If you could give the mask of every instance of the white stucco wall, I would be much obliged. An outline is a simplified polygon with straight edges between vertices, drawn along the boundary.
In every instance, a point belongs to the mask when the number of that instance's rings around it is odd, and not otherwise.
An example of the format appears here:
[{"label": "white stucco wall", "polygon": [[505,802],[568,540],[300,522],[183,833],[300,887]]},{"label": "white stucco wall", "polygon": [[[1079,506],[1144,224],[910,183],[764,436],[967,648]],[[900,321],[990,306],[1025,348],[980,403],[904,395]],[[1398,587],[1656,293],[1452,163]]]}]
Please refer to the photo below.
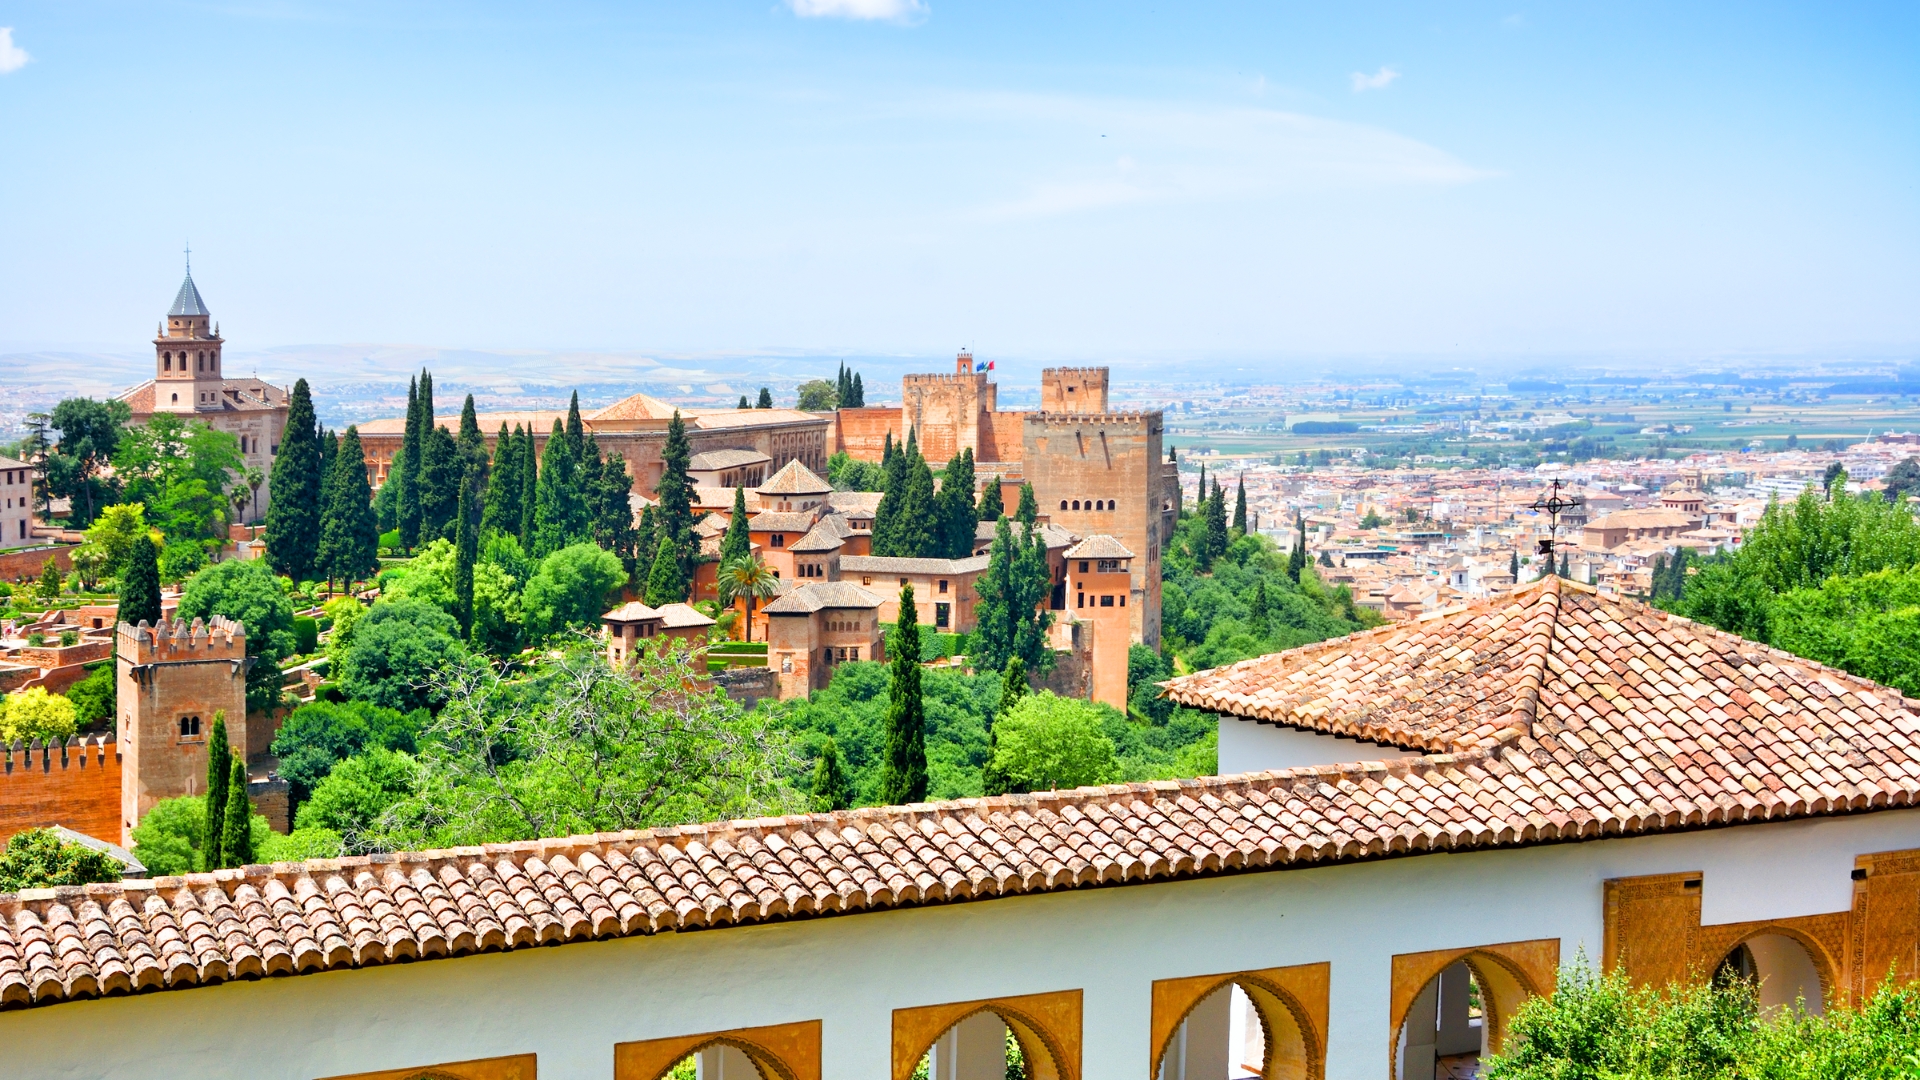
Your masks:
[{"label": "white stucco wall", "polygon": [[1602,940],[1602,882],[1609,877],[1702,870],[1708,922],[1847,909],[1852,857],[1859,853],[1920,847],[1920,810],[1462,855],[1431,855],[1308,870],[1267,872],[625,940],[268,980],[0,1013],[1,1072],[9,1079],[178,1076],[295,1080],[504,1054],[537,1052],[542,1080],[609,1079],[615,1042],[822,1018],[825,1076],[839,1080],[886,1080],[892,1008],[1075,988],[1085,992],[1084,1076],[1091,1080],[1142,1076],[1147,1071],[1150,986],[1155,979],[1323,961],[1331,961],[1329,1078],[1382,1078],[1389,1062],[1389,966],[1395,953],[1559,937],[1565,959],[1581,948],[1596,957]]},{"label": "white stucco wall", "polygon": [[1361,740],[1224,716],[1219,718],[1218,763],[1221,775],[1365,761],[1383,761],[1420,757],[1421,753]]}]

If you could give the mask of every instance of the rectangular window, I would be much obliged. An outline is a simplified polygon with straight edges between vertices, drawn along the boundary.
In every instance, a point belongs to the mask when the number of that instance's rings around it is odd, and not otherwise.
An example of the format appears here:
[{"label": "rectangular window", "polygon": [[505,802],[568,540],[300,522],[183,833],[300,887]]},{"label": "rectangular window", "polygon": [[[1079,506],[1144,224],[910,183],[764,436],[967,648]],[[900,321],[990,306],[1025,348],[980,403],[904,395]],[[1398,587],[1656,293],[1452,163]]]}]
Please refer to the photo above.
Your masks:
[{"label": "rectangular window", "polygon": [[1099,598],[1101,607],[1114,607],[1114,598],[1110,595],[1103,595]]},{"label": "rectangular window", "polygon": [[950,625],[950,604],[944,602],[936,603],[936,627],[945,628]]},{"label": "rectangular window", "polygon": [[862,583],[864,586],[868,586],[872,585],[872,577],[869,575],[862,575]]},{"label": "rectangular window", "polygon": [[1079,572],[1084,574],[1089,572],[1089,562],[1084,560],[1079,562]]},{"label": "rectangular window", "polygon": [[948,592],[948,586],[949,584],[947,580],[940,580],[938,583],[938,592],[944,594]]},{"label": "rectangular window", "polygon": [[778,548],[784,546],[784,535],[776,533],[772,535],[772,546]]},{"label": "rectangular window", "polygon": [[1076,606],[1083,608],[1086,606],[1084,593],[1081,594],[1077,594],[1077,602]]}]

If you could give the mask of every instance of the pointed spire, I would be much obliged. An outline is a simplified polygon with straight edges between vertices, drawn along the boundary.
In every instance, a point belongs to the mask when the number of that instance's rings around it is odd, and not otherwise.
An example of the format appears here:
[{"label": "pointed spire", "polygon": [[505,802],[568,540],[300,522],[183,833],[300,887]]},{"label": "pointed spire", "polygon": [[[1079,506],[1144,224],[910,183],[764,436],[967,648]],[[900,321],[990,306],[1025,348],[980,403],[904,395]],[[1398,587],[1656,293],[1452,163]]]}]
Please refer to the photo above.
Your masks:
[{"label": "pointed spire", "polygon": [[191,276],[189,247],[185,277],[172,307],[169,312],[169,316],[208,316],[209,314]]}]

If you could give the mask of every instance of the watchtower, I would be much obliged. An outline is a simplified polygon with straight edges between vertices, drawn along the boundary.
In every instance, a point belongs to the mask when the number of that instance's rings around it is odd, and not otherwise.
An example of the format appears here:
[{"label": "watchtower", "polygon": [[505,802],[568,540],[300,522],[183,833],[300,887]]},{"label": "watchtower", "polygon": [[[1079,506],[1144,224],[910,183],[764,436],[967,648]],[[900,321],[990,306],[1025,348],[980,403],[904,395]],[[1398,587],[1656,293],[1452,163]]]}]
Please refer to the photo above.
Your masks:
[{"label": "watchtower", "polygon": [[937,467],[962,449],[972,449],[978,458],[983,454],[981,431],[988,415],[997,408],[997,388],[983,371],[976,371],[972,353],[963,351],[957,355],[955,374],[910,374],[902,377],[902,421],[912,430],[922,455]]},{"label": "watchtower", "polygon": [[1084,368],[1049,368],[1043,370],[1041,380],[1041,412],[1053,413],[1100,414],[1108,410],[1109,368],[1103,366]]},{"label": "watchtower", "polygon": [[118,624],[116,638],[118,737],[122,762],[121,806],[123,842],[145,812],[162,799],[205,793],[208,743],[216,715],[224,712],[229,743],[243,760],[247,755],[246,676],[249,665],[244,625],[217,615],[209,622],[162,621],[158,626]]},{"label": "watchtower", "polygon": [[153,409],[157,412],[190,413],[222,410],[223,378],[221,363],[222,339],[191,277],[190,262],[183,283],[154,343],[156,350],[156,380]]}]

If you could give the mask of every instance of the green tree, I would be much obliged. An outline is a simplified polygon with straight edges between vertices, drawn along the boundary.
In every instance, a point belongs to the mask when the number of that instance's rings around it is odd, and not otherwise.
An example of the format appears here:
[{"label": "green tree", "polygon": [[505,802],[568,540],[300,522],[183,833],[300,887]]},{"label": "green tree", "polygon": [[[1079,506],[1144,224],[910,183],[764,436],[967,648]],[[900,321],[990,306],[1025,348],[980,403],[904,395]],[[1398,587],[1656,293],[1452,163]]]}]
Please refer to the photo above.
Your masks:
[{"label": "green tree", "polygon": [[320,571],[326,574],[329,582],[337,578],[350,583],[365,579],[378,571],[379,531],[365,470],[362,444],[356,427],[349,426],[335,456],[324,492],[325,508],[322,518],[323,530],[318,562]]},{"label": "green tree", "polygon": [[1022,791],[1019,782],[1002,768],[997,756],[998,745],[997,726],[1031,690],[1027,681],[1024,663],[1017,655],[1007,661],[1001,684],[998,702],[988,722],[989,743],[982,771],[983,794],[993,796]]},{"label": "green tree", "polygon": [[469,507],[468,485],[461,485],[456,517],[455,562],[453,575],[454,613],[463,639],[469,637],[473,623],[475,562],[477,555],[477,538]]},{"label": "green tree", "polygon": [[1884,479],[1884,498],[1889,502],[1895,502],[1902,498],[1920,495],[1920,459],[1908,457],[1892,467]]},{"label": "green tree", "polygon": [[[684,421],[676,409],[669,422],[661,454],[662,472],[657,488],[658,504],[655,517],[655,527],[660,537],[648,539],[650,543],[663,538],[670,545],[682,582],[691,582],[699,550],[692,534],[694,486],[687,472],[692,452]],[[681,598],[686,594],[683,585]]]},{"label": "green tree", "polygon": [[1243,474],[1238,481],[1234,507],[1230,525],[1233,535],[1244,535],[1248,530],[1248,520],[1246,490]]},{"label": "green tree", "polygon": [[761,387],[759,393],[756,408],[769,409],[773,408],[773,400],[769,388]]},{"label": "green tree", "polygon": [[314,579],[321,540],[321,517],[326,505],[321,492],[327,476],[323,471],[321,440],[308,384],[303,377],[297,380],[291,393],[287,423],[271,468],[271,498],[266,518],[265,537],[269,561],[276,571],[298,581]]},{"label": "green tree", "polygon": [[316,784],[309,799],[300,806],[295,822],[301,829],[324,829],[341,836],[348,851],[361,852],[378,849],[373,838],[380,831],[383,814],[415,791],[419,785],[419,765],[409,752],[374,745],[339,762]]},{"label": "green tree", "polygon": [[752,406],[747,396],[743,394],[740,397],[737,409],[750,409]]},{"label": "green tree", "polygon": [[810,807],[814,812],[828,812],[848,809],[852,806],[855,795],[851,780],[844,770],[837,748],[832,740],[828,739],[817,760],[812,780]]},{"label": "green tree", "polygon": [[65,696],[50,693],[42,687],[32,687],[5,697],[0,713],[0,746],[25,741],[59,742],[77,732],[78,713],[74,703]]},{"label": "green tree", "polygon": [[1306,567],[1308,561],[1307,548],[1308,544],[1303,515],[1296,513],[1296,536],[1288,555],[1287,572],[1288,578],[1296,583],[1300,582],[1302,570]]},{"label": "green tree", "polygon": [[230,762],[230,777],[225,804],[225,817],[221,834],[221,866],[226,867],[241,867],[253,862],[255,856],[250,828],[251,806],[248,796],[248,776],[245,760],[237,758]]},{"label": "green tree", "polygon": [[454,437],[447,429],[435,423],[423,435],[423,457],[417,479],[419,494],[421,543],[442,538],[452,539],[463,473],[461,453]]},{"label": "green tree", "polygon": [[110,721],[117,713],[117,680],[113,663],[103,663],[89,671],[87,676],[68,689],[65,695],[75,708],[77,724],[88,727]]},{"label": "green tree", "polygon": [[463,487],[472,517],[470,524],[477,529],[488,488],[488,478],[490,463],[484,436],[479,426],[473,395],[468,393],[465,398],[459,421],[459,430],[456,440]]},{"label": "green tree", "polygon": [[354,625],[353,642],[342,660],[339,682],[348,697],[406,713],[421,708],[436,708],[445,701],[445,688],[439,676],[464,658],[456,621],[438,607],[416,599],[378,602]]},{"label": "green tree", "polygon": [[42,570],[37,583],[36,594],[39,598],[50,600],[55,599],[59,596],[64,582],[64,576],[54,558],[50,557],[42,564]]},{"label": "green tree", "polygon": [[1117,777],[1119,769],[1113,741],[1105,735],[1103,720],[1109,708],[1095,703],[1059,697],[1044,691],[1021,698],[995,725],[995,768],[1030,792],[1088,786],[1109,782]]},{"label": "green tree", "polygon": [[906,444],[896,450],[891,463],[885,466],[888,487],[877,510],[872,551],[877,555],[922,558],[943,556],[945,547],[938,517],[932,472],[919,452],[915,435],[910,431]]},{"label": "green tree", "polygon": [[44,489],[51,495],[70,499],[69,526],[85,527],[93,521],[98,510],[113,501],[116,494],[114,480],[105,471],[113,460],[131,417],[130,406],[119,400],[98,401],[82,397],[62,400],[49,415],[51,426],[60,432],[59,442],[41,457]]},{"label": "green tree", "polygon": [[10,837],[0,857],[0,893],[15,893],[27,889],[119,881],[123,874],[124,865],[104,852],[64,839],[52,829],[27,829]]},{"label": "green tree", "polygon": [[[418,378],[410,379],[407,410],[401,448],[396,454],[389,475],[389,482],[395,486],[397,507],[397,524],[402,547],[410,551],[419,544],[421,525],[420,493],[418,480],[426,430],[431,424],[431,379],[424,369]],[[422,417],[422,397],[426,400],[426,419]]]},{"label": "green tree", "polygon": [[589,532],[586,517],[585,497],[578,477],[578,459],[561,423],[556,421],[547,442],[538,475],[538,489],[532,553],[540,558],[585,539]]},{"label": "green tree", "polygon": [[158,626],[162,616],[160,588],[159,553],[150,537],[143,532],[131,541],[120,572],[118,620],[136,626],[143,622]]},{"label": "green tree", "polygon": [[883,469],[875,463],[856,459],[844,451],[838,451],[829,457],[827,479],[835,491],[885,491],[885,474]]},{"label": "green tree", "polygon": [[530,424],[519,444],[521,478],[522,484],[520,506],[522,517],[517,534],[523,546],[531,551],[535,545],[538,514],[538,473],[539,459],[534,432]]},{"label": "green tree", "polygon": [[[203,846],[206,830],[206,800],[204,796],[188,796],[158,801],[141,819],[131,835],[135,853],[152,878],[218,869],[219,858],[209,860]],[[284,836],[273,833],[264,817],[256,813],[249,815],[248,828],[256,860],[262,863],[336,857],[341,853],[339,837],[314,830],[297,831]]]},{"label": "green tree", "polygon": [[1223,490],[1216,480],[1205,504],[1203,513],[1204,531],[1201,536],[1202,550],[1196,553],[1203,568],[1211,565],[1213,561],[1225,554],[1230,538]]},{"label": "green tree", "polygon": [[1031,528],[1036,524],[1038,515],[1036,495],[1031,482],[1023,482],[1020,489],[1015,518],[1021,525]]},{"label": "green tree", "polygon": [[967,558],[972,554],[978,515],[975,505],[975,483],[973,455],[970,448],[953,455],[947,464],[939,490],[934,497],[934,516],[936,524],[939,556],[951,559]]},{"label": "green tree", "polygon": [[815,379],[802,384],[798,389],[798,399],[797,408],[802,411],[818,412],[833,411],[839,407],[840,396],[833,383],[823,379]]},{"label": "green tree", "polygon": [[922,694],[922,669],[920,665],[920,643],[913,589],[910,584],[901,588],[896,628],[888,643],[891,678],[887,714],[887,754],[882,796],[886,804],[897,805],[924,801],[929,790],[925,738],[925,710]]},{"label": "green tree", "polygon": [[524,588],[523,603],[528,631],[537,639],[574,627],[590,627],[597,624],[622,586],[629,580],[618,558],[590,543],[576,543],[543,558]]},{"label": "green tree", "polygon": [[851,391],[850,396],[844,399],[841,404],[842,408],[865,408],[863,379],[860,373],[854,372],[851,379]]},{"label": "green tree", "polygon": [[663,533],[660,537],[650,569],[645,590],[646,603],[655,607],[667,604],[684,602],[687,597],[689,583],[681,573],[679,561],[671,539]]},{"label": "green tree", "polygon": [[125,499],[145,504],[148,521],[158,527],[169,541],[190,541],[196,544],[221,540],[233,510],[226,493],[239,482],[246,469],[236,436],[211,428],[205,422],[170,413],[153,414],[146,424],[129,430],[115,452],[114,469],[125,485]]},{"label": "green tree", "polygon": [[753,612],[756,601],[775,595],[778,590],[778,580],[764,562],[750,554],[744,558],[721,564],[717,583],[720,602],[729,606],[741,599],[746,600],[745,640],[751,641]]},{"label": "green tree", "polygon": [[[630,576],[636,572],[643,539],[635,526],[631,500],[632,482],[625,458],[618,455],[607,455],[601,462],[589,485],[592,540],[603,548],[617,555],[626,567]],[[590,459],[599,455],[593,436],[589,435]]]},{"label": "green tree", "polygon": [[743,488],[736,487],[727,529],[723,535],[720,547],[720,564],[722,568],[751,556],[751,544],[747,510]]},{"label": "green tree", "polygon": [[227,734],[224,712],[217,712],[207,742],[206,800],[202,839],[198,849],[204,853],[208,870],[221,866],[227,802],[230,796],[230,780],[233,760]]},{"label": "green tree", "polygon": [[983,486],[979,496],[975,518],[979,521],[998,521],[1005,512],[1000,476],[995,475]]},{"label": "green tree", "polygon": [[488,475],[481,520],[481,533],[491,530],[518,536],[522,522],[521,494],[524,483],[519,445],[521,430],[517,424],[510,433],[504,420],[496,440],[492,467]]},{"label": "green tree", "polygon": [[317,701],[295,708],[276,732],[271,749],[279,763],[278,772],[288,783],[295,813],[339,762],[371,748],[415,752],[420,731],[430,720],[424,710],[406,714],[362,701],[333,702]]},{"label": "green tree", "polygon": [[104,507],[87,529],[85,542],[73,552],[72,559],[75,571],[84,580],[96,579],[102,573],[118,577],[124,573],[126,559],[135,538],[150,535],[152,530],[145,518],[144,504],[130,503]]},{"label": "green tree", "polygon": [[185,586],[176,617],[187,620],[224,616],[244,625],[247,655],[255,660],[247,672],[247,698],[249,710],[264,711],[276,706],[282,697],[280,661],[293,654],[296,647],[292,604],[269,568],[259,561],[230,560],[213,565],[195,575]]}]

